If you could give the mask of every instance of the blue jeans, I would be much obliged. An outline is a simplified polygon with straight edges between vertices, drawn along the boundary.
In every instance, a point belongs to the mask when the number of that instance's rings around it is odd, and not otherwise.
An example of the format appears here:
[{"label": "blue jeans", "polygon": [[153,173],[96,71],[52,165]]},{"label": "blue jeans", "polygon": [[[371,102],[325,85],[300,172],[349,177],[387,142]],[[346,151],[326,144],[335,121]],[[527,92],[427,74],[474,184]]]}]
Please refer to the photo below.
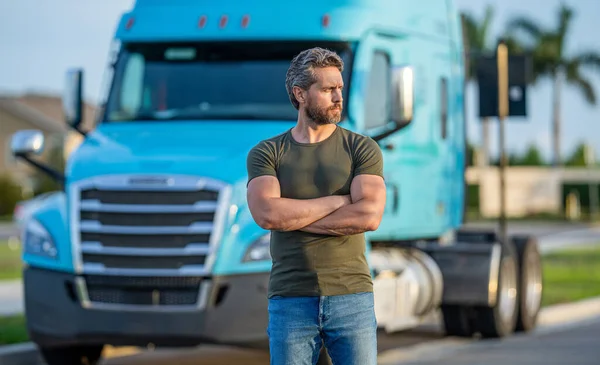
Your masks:
[{"label": "blue jeans", "polygon": [[347,295],[312,297],[270,297],[268,307],[269,317],[268,330],[270,350],[270,365],[314,365],[317,361],[323,343],[334,365],[377,365],[377,325],[374,310],[374,298],[372,292]]}]

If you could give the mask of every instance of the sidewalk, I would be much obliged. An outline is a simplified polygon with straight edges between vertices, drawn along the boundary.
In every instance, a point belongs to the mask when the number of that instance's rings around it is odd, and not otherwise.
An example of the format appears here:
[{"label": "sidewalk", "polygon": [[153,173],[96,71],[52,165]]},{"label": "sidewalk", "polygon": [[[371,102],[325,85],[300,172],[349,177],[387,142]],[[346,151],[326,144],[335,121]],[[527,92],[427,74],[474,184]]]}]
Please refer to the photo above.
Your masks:
[{"label": "sidewalk", "polygon": [[0,281],[0,316],[7,316],[12,315],[19,314],[23,312],[23,291],[22,282],[19,280],[14,280],[10,281]]}]

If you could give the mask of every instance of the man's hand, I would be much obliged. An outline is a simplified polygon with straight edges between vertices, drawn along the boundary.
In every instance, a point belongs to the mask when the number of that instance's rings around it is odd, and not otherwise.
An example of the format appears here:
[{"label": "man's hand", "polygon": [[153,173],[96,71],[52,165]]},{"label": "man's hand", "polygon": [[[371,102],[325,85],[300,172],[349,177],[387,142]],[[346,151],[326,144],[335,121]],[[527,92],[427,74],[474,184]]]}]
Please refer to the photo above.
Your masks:
[{"label": "man's hand", "polygon": [[363,174],[355,177],[352,182],[351,187],[351,196],[352,204],[344,206],[323,218],[300,229],[307,232],[336,236],[358,234],[363,232],[376,230],[380,224],[385,206],[386,198],[386,189],[384,181],[380,176]]},{"label": "man's hand", "polygon": [[289,231],[298,230],[330,214],[338,209],[351,203],[350,196],[330,196],[313,199],[295,199],[281,198],[281,192],[279,182],[277,178],[273,176],[262,176],[252,179],[248,185],[247,195],[247,199],[250,211],[256,223],[263,229],[281,231]]}]

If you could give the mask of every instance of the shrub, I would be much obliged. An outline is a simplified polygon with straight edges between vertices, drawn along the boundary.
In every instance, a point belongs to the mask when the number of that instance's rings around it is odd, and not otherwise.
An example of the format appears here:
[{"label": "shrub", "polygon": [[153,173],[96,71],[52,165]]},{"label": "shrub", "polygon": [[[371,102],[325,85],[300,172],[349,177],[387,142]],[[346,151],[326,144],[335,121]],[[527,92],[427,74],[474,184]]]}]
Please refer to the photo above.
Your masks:
[{"label": "shrub", "polygon": [[0,216],[9,215],[13,213],[16,203],[23,198],[22,193],[22,189],[8,174],[4,174],[0,176]]}]

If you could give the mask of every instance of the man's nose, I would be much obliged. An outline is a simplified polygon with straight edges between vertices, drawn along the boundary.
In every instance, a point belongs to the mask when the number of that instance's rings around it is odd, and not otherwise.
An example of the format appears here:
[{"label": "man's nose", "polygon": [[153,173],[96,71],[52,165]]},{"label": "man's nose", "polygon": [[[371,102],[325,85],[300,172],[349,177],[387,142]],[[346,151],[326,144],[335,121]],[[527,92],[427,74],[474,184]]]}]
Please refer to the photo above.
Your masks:
[{"label": "man's nose", "polygon": [[343,99],[342,92],[341,90],[337,89],[333,91],[332,97],[332,101],[335,103],[341,103]]}]

